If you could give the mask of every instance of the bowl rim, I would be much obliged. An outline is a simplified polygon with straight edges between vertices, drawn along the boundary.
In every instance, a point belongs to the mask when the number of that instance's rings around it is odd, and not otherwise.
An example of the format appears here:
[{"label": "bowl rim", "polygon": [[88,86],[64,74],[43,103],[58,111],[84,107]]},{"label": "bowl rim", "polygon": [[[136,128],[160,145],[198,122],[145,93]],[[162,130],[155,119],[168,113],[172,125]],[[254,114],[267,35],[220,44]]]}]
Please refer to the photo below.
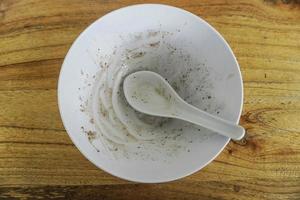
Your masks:
[{"label": "bowl rim", "polygon": [[235,121],[236,125],[239,122],[242,112],[244,97],[244,91],[242,75],[238,62],[231,48],[227,42],[219,32],[211,25],[206,21],[200,17],[186,10],[177,7],[164,4],[147,3],[145,4],[136,4],[119,8],[111,11],[105,14],[93,22],[84,29],[77,37],[73,42],[64,58],[60,71],[58,80],[57,91],[58,106],[61,119],[64,127],[72,142],[84,157],[98,168],[109,174],[113,176],[121,179],[138,183],[162,183],[169,182],[184,178],[193,174],[205,167],[209,164],[222,152],[229,142],[231,138],[228,138],[221,149],[209,160],[203,165],[194,170],[190,170],[190,171],[182,175],[171,178],[158,180],[152,181],[154,180],[145,180],[129,177],[121,176],[117,174],[106,169],[95,162],[81,149],[80,145],[78,145],[76,141],[69,132],[70,132],[67,127],[64,118],[63,120],[62,107],[60,97],[62,85],[61,83],[62,75],[62,71],[65,65],[66,59],[69,55],[73,46],[79,39],[83,37],[88,30],[95,24],[100,22],[103,18],[120,11],[120,10],[134,8],[132,7],[137,7],[160,6],[169,8],[178,11],[195,18],[203,23],[211,29],[212,29],[215,34],[219,37],[226,47],[233,59],[236,66],[237,66],[237,70],[239,77],[241,88],[241,101],[237,118]]}]

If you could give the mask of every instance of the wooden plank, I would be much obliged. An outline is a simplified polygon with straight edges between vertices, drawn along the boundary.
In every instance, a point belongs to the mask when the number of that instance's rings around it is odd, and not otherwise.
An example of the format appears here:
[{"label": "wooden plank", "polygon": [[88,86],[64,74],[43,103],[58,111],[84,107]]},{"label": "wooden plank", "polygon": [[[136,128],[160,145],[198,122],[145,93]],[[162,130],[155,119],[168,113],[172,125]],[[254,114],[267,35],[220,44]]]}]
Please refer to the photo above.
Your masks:
[{"label": "wooden plank", "polygon": [[168,185],[158,184],[154,185],[144,184],[103,185],[75,186],[53,186],[31,187],[8,187],[0,188],[0,192],[2,199],[11,199],[12,197],[25,198],[32,199],[30,198],[63,199],[91,199],[89,200],[110,199],[122,200],[137,199],[153,200],[160,199],[171,199],[180,200],[184,199],[195,200],[213,200],[226,199],[241,200],[264,199],[291,199],[295,200],[299,199],[299,191],[295,182],[285,186],[285,188],[281,188],[280,183],[268,184],[264,184],[269,182],[268,181],[256,180],[257,181],[245,182],[236,181],[216,182],[185,182],[185,181],[170,183]]}]

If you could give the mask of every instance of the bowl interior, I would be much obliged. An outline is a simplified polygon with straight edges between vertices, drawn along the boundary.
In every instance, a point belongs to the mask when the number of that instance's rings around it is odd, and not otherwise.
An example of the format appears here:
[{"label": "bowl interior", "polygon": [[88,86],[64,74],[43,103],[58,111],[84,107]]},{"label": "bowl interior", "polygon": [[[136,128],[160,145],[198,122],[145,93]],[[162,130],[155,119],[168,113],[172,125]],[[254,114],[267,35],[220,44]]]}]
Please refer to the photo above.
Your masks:
[{"label": "bowl interior", "polygon": [[[208,130],[203,128],[198,132],[199,127],[189,126],[184,122],[177,120],[169,120],[166,124],[165,129],[185,127],[183,134],[190,140],[197,141],[197,135],[201,134],[199,142],[193,142],[182,148],[174,155],[162,154],[154,160],[134,158],[114,159],[95,149],[86,134],[82,134],[82,127],[93,128],[89,118],[81,109],[82,99],[91,94],[92,89],[87,86],[93,83],[92,76],[99,71],[99,66],[112,62],[116,65],[125,63],[129,70],[125,73],[130,73],[137,70],[144,69],[155,71],[166,77],[180,95],[190,103],[213,114],[218,115],[230,121],[237,122],[240,116],[242,104],[242,83],[239,67],[230,48],[223,38],[209,25],[198,17],[184,10],[164,5],[146,4],[123,8],[110,13],[101,18],[88,27],[76,40],[68,52],[62,67],[59,80],[58,93],[60,111],[65,128],[76,146],[90,161],[100,168],[114,175],[127,180],[142,182],[163,182],[177,179],[188,175],[200,169],[206,165],[219,154],[229,141],[226,137],[215,134]],[[125,59],[128,54],[131,59]]]}]

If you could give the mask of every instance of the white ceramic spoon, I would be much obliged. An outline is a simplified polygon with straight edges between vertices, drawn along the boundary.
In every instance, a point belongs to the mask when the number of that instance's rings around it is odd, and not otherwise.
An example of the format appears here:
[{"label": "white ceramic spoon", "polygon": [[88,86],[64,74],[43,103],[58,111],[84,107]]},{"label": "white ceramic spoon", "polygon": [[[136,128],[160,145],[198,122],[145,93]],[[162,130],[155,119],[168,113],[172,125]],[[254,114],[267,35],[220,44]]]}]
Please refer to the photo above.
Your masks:
[{"label": "white ceramic spoon", "polygon": [[163,77],[156,73],[148,71],[141,71],[130,74],[126,77],[123,84],[124,92],[126,99],[131,106],[138,111],[146,114],[163,117],[175,118],[187,121],[201,126],[207,128],[220,134],[231,138],[235,140],[239,140],[244,137],[245,132],[244,128],[231,122],[212,115],[197,108],[185,102],[176,92]]}]

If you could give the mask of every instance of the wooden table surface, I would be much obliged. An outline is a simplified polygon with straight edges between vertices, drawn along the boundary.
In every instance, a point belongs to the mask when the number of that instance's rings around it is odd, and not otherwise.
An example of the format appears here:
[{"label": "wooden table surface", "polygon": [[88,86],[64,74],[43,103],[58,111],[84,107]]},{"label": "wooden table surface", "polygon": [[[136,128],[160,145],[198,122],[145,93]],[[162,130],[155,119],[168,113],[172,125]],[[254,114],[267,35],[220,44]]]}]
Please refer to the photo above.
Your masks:
[{"label": "wooden table surface", "polygon": [[62,62],[71,44],[78,35],[82,31],[94,20],[115,9],[145,1],[89,0],[0,0],[0,199],[29,199],[33,198],[76,199],[204,199],[300,199],[300,1],[286,0],[228,0],[174,1],[168,0],[160,2],[183,8],[202,17],[215,27],[225,38],[232,48],[240,64],[244,81],[244,105],[241,123],[247,130],[246,138],[240,142],[231,142],[216,160],[200,171],[186,178],[166,184],[136,184],[118,179],[98,169],[85,158],[72,143],[63,126],[59,114],[57,103],[57,82]]}]

